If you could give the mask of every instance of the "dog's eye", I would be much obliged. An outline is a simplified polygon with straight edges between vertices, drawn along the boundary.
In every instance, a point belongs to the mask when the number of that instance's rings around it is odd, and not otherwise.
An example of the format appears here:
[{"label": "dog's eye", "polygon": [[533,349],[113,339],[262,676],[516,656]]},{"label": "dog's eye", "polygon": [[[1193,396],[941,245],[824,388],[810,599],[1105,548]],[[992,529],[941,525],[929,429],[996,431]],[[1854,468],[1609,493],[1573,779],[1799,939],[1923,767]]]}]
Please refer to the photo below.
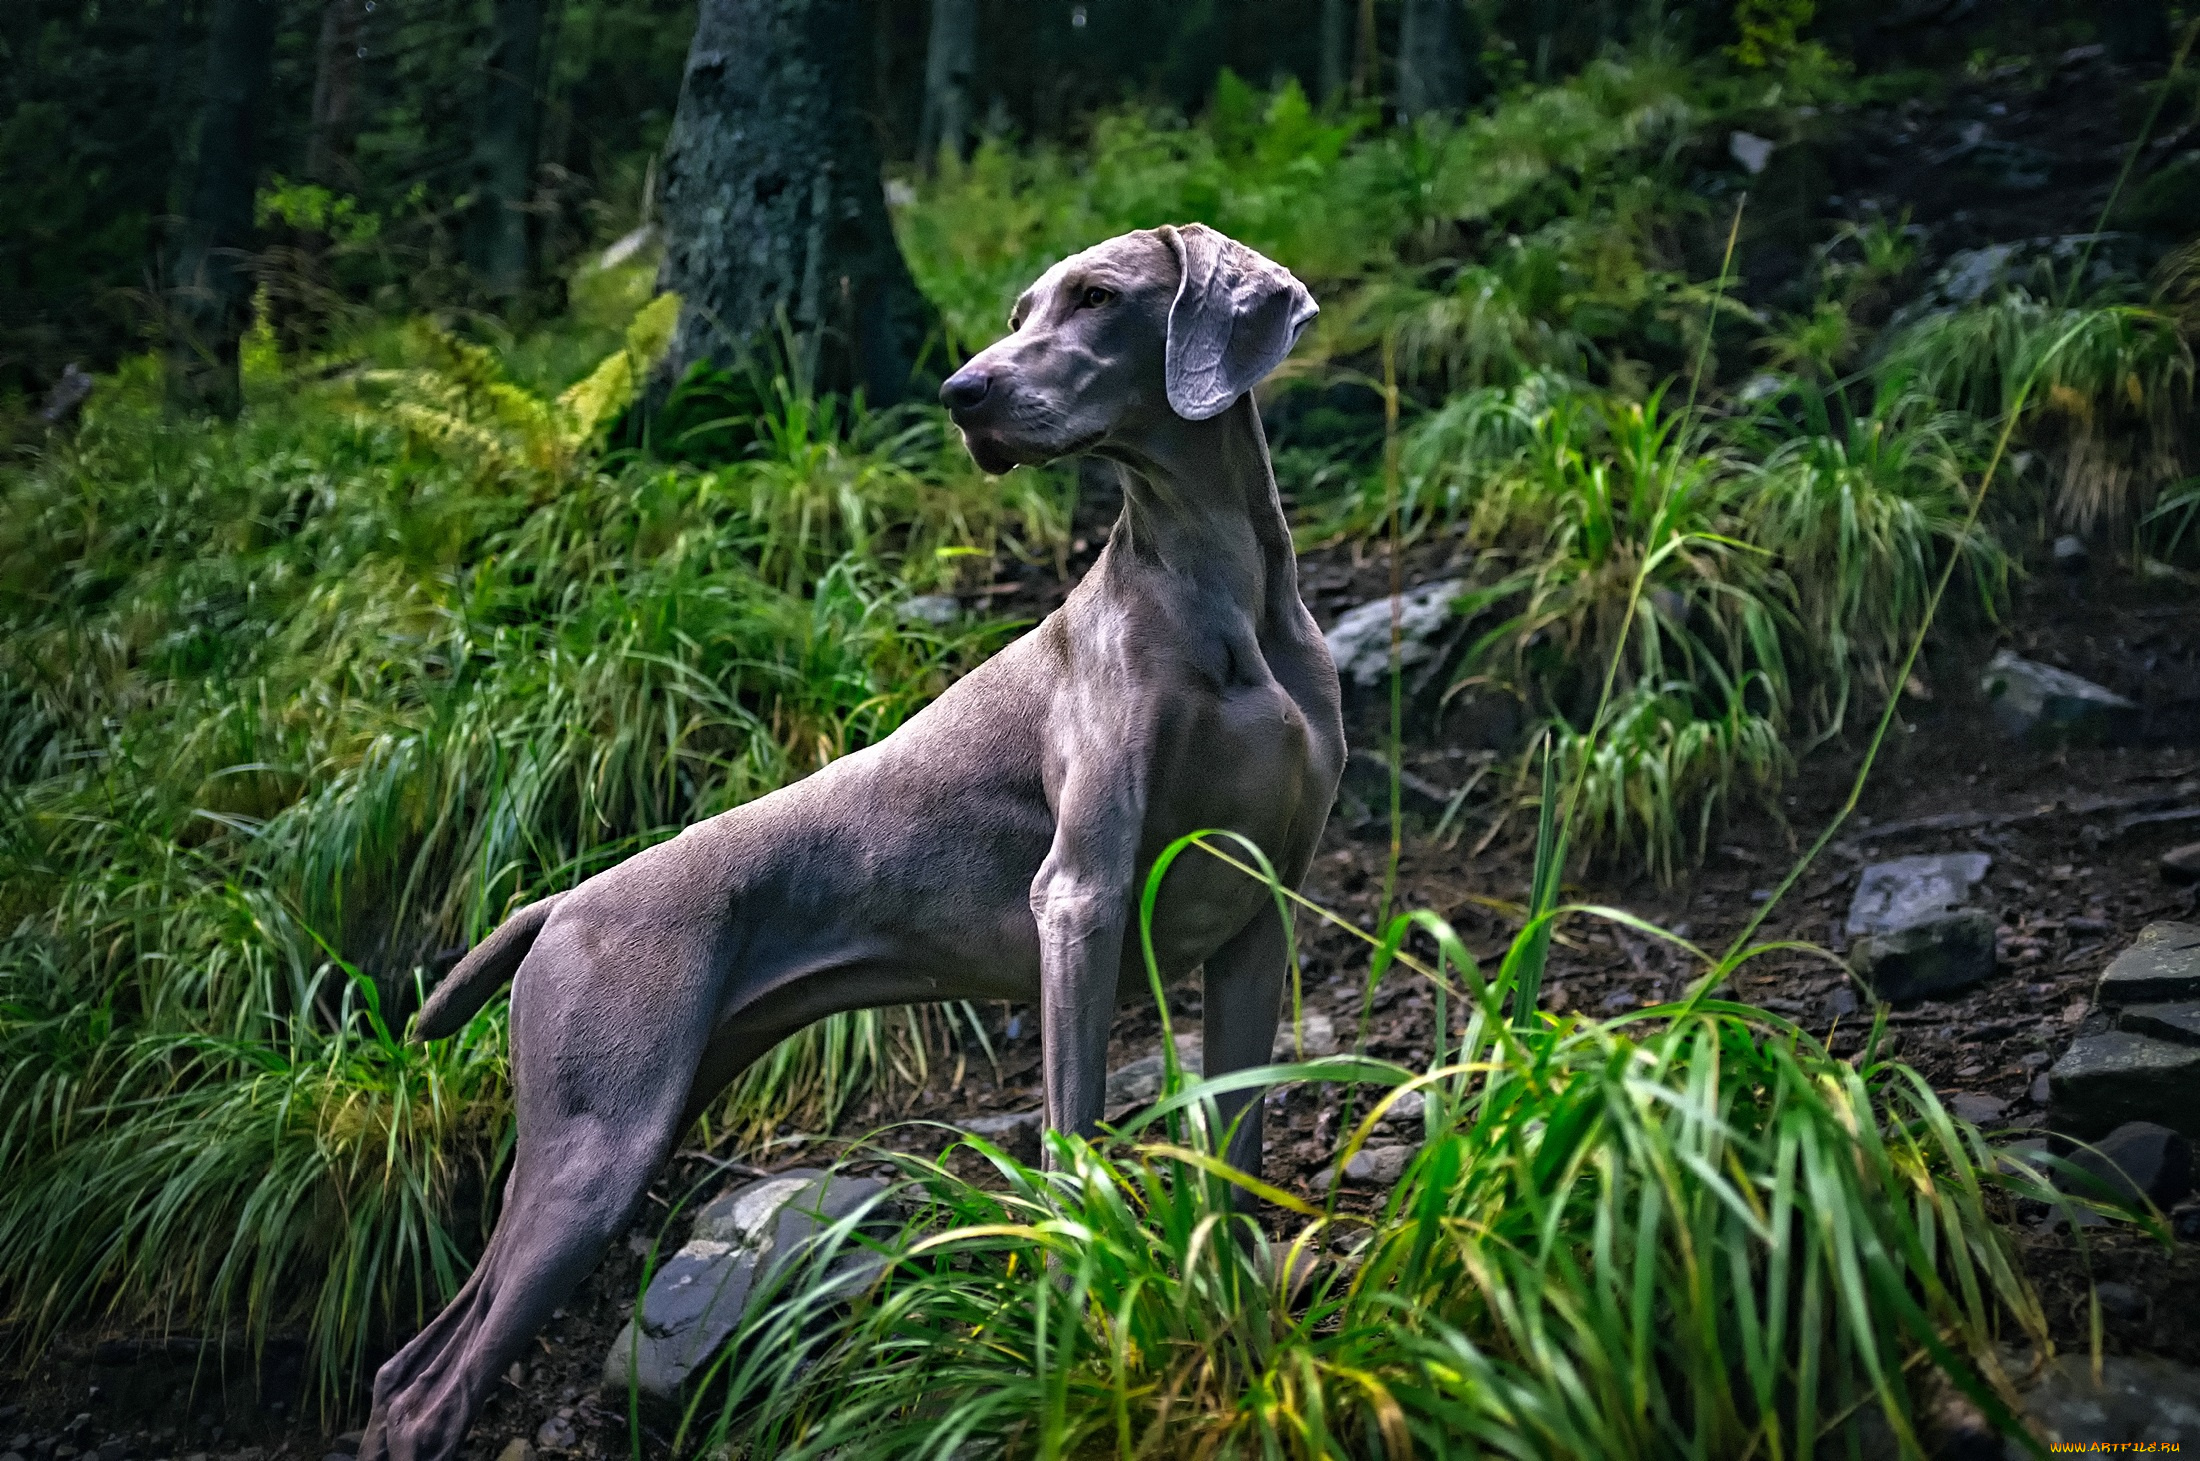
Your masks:
[{"label": "dog's eye", "polygon": [[1115,292],[1099,286],[1088,286],[1083,292],[1080,298],[1080,304],[1086,308],[1097,308],[1105,305],[1115,297]]}]

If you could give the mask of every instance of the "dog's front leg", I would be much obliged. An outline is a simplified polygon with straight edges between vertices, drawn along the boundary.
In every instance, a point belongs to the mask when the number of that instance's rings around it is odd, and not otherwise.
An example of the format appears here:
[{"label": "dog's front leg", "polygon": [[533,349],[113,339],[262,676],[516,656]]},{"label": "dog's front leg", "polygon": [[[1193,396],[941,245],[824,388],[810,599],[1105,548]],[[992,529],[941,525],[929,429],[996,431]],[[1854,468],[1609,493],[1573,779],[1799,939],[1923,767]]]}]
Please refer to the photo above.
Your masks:
[{"label": "dog's front leg", "polygon": [[1090,1136],[1103,1114],[1107,1049],[1128,919],[1142,801],[1121,779],[1086,778],[1065,788],[1058,807],[1056,838],[1033,883],[1030,898],[1040,937],[1041,1029],[1047,1121],[1055,1130]]}]

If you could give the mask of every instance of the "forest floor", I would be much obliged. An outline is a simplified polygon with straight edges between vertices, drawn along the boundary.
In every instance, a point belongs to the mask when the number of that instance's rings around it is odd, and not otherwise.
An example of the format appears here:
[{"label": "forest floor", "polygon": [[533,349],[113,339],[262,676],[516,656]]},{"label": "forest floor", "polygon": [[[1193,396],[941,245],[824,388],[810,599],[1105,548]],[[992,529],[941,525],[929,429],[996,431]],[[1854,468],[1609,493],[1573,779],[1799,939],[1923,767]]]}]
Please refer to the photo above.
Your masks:
[{"label": "forest floor", "polygon": [[[2021,1137],[2045,1119],[2044,1070],[2091,1021],[2090,988],[2101,969],[2148,921],[2200,917],[2200,890],[2166,884],[2157,867],[2165,850],[2200,836],[2200,591],[2133,584],[2120,569],[2073,575],[2044,568],[2022,583],[2005,620],[1939,635],[1853,818],[1759,931],[1760,940],[1799,939],[1839,952],[1843,917],[1862,866],[1883,858],[1921,852],[1983,851],[1993,860],[1978,902],[1998,913],[2003,960],[1995,978],[1959,996],[1895,1006],[1888,1046],[1982,1128]],[[296,1388],[296,1347],[275,1342],[257,1364],[198,1345],[108,1331],[65,1334],[0,1409],[0,1447],[35,1461],[311,1457],[344,1448]],[[1739,803],[1715,830],[1707,859],[1668,885],[1593,865],[1567,884],[1568,899],[1623,907],[1714,952],[1730,941],[1845,800],[1858,760],[1854,746],[1830,745],[1802,757],[1778,807]],[[2200,1363],[2200,1242],[2163,1247],[2131,1231],[2093,1229],[2079,1237],[2033,1213],[2009,1213],[2013,1232],[2060,1346],[2086,1344],[2089,1278],[2126,1283],[2144,1302],[2105,1317],[2105,1348]],[[644,1257],[663,1223],[641,1223],[538,1340],[538,1357],[497,1388],[467,1453],[494,1457],[510,1439],[570,1438],[581,1455],[626,1451],[624,1413],[595,1394],[603,1356],[636,1300]],[[1030,1011],[999,1005],[984,1011],[996,1060],[974,1049],[936,1064],[934,1085],[866,1103],[827,1137],[787,1133],[766,1166],[818,1165],[867,1146],[935,1154],[953,1138],[941,1126],[1039,1106],[1039,1048]],[[1437,843],[1420,817],[1405,836],[1394,905],[1436,910],[1487,960],[1503,950],[1527,882],[1534,826],[1492,785]],[[1977,689],[1979,667],[1998,646],[2087,675],[2150,708],[2153,725],[2189,731],[2131,748],[2025,746],[2000,736]],[[1605,1018],[1677,996],[1694,972],[1685,953],[1615,926],[1577,917],[1554,947],[1543,1007]],[[1755,961],[1734,981],[1733,995],[1786,1016],[1845,1056],[1860,1049],[1871,1010],[1841,968],[1820,957],[1782,953]],[[1310,898],[1366,928],[1374,923],[1389,848],[1386,825],[1334,816],[1306,884]],[[1266,1163],[1271,1179],[1311,1196],[1338,1140],[1338,1087],[1301,1087],[1270,1103]],[[1365,946],[1341,930],[1300,919],[1304,1003],[1351,1045],[1364,999]],[[1366,1044],[1372,1054],[1422,1066],[1432,1052],[1434,1007],[1424,980],[1401,967],[1375,990]],[[1323,622],[1388,586],[1382,558],[1342,546],[1303,558],[1306,595]],[[1407,766],[1436,788],[1455,788],[1490,756],[1424,726],[1408,743]],[[684,1152],[651,1194],[659,1217],[726,1181],[721,1163]],[[1116,1018],[1110,1069],[1159,1050],[1158,1014],[1134,1004]],[[1197,980],[1169,991],[1178,1029],[1197,1028]],[[1354,744],[1382,744],[1382,707],[1354,707]],[[1036,582],[1017,596],[1042,610],[1062,585]],[[1408,582],[1436,576],[1444,565],[1422,552]],[[1380,1190],[1348,1182],[1346,1201],[1374,1205]]]},{"label": "forest floor", "polygon": [[[2200,592],[2099,561],[2077,574],[2036,565],[2000,622],[1942,625],[1852,819],[1758,932],[1842,951],[1841,920],[1865,864],[1906,853],[1984,851],[1993,859],[1978,901],[1999,915],[2003,958],[1996,977],[1957,997],[1896,1006],[1888,1046],[1987,1131],[2022,1136],[2045,1119],[2044,1071],[2092,1020],[2092,981],[2147,922],[2200,916],[2200,890],[2169,886],[2157,871],[2162,852],[2200,835]],[[1819,149],[1818,188],[1837,188],[1847,210],[1911,215],[1930,235],[1926,255],[2090,227],[2127,143],[2100,98],[2122,87],[2096,55],[2071,54],[2039,77],[2000,73],[1862,117]],[[0,1461],[281,1461],[355,1449],[357,1416],[330,1424],[299,1386],[303,1341],[275,1338],[263,1353],[112,1328],[64,1332],[25,1373],[0,1378]],[[1715,953],[1733,938],[1846,800],[1861,750],[1855,737],[1803,753],[1775,808],[1737,799],[1714,829],[1706,859],[1666,886],[1617,866],[1589,867],[1567,885],[1569,900],[1620,906]],[[1533,820],[1506,808],[1505,765],[1467,727],[1421,714],[1407,742],[1407,768],[1443,793],[1492,768],[1439,844],[1422,817],[1404,840],[1393,905],[1443,914],[1479,956],[1495,956],[1513,933],[1532,854]],[[653,1218],[615,1248],[487,1403],[465,1454],[497,1457],[518,1439],[593,1456],[629,1452],[624,1410],[596,1395],[604,1354],[636,1301],[645,1255],[665,1224]],[[2054,1227],[2035,1212],[2006,1214],[2059,1346],[2087,1343],[2089,1278],[2125,1283],[2141,1301],[2104,1315],[2104,1348],[2200,1363],[2200,1242],[2164,1247],[2128,1230]],[[772,1169],[824,1163],[860,1144],[934,1153],[951,1138],[937,1125],[1037,1107],[1039,1050],[1030,1010],[985,1010],[995,1061],[974,1050],[935,1064],[935,1084],[865,1104],[829,1135],[790,1134],[764,1159]],[[1980,667],[1998,646],[2088,677],[2149,707],[2156,743],[2114,748],[2023,746],[1998,735],[1977,686]],[[1683,954],[1614,926],[1576,918],[1553,949],[1543,1007],[1605,1018],[1676,996],[1695,972]],[[1860,1048],[1871,1009],[1836,963],[1785,952],[1749,964],[1731,993],[1789,1018],[1845,1056]],[[1314,901],[1368,928],[1381,898],[1389,836],[1382,819],[1333,818],[1304,889]],[[1266,1165],[1273,1180],[1310,1194],[1338,1139],[1335,1088],[1298,1088],[1270,1105]],[[1305,1002],[1351,1044],[1360,1018],[1366,947],[1339,930],[1300,920]],[[1388,568],[1378,550],[1348,544],[1303,555],[1304,594],[1322,622],[1388,591]],[[1430,1057],[1434,1009],[1422,979],[1399,969],[1374,994],[1368,1051],[1415,1065]],[[658,1216],[723,1184],[723,1164],[683,1152],[650,1194]],[[1111,1069],[1158,1050],[1158,1014],[1134,1005],[1117,1017]],[[1038,618],[1069,586],[1042,573],[988,608]],[[1752,279],[1790,277],[1805,265],[1772,247],[1742,264]],[[1383,706],[1353,706],[1353,744],[1384,744]],[[1444,575],[1440,547],[1409,556],[1408,585]],[[1198,986],[1170,990],[1173,1016],[1197,1023]],[[1099,537],[1089,523],[1074,567],[1088,566]],[[649,1427],[643,1454],[666,1454],[662,1431]],[[1372,1204],[1380,1193],[1348,1185],[1348,1200]]]}]

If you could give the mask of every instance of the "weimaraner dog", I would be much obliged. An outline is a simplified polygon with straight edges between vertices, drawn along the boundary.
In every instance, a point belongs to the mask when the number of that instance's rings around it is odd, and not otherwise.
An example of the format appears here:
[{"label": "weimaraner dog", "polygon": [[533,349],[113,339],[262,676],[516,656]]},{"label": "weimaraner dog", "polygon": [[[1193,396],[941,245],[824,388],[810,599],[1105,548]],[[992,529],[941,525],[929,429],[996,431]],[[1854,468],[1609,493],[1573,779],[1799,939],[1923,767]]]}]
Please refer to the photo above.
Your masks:
[{"label": "weimaraner dog", "polygon": [[[1088,1133],[1101,1117],[1112,1010],[1148,992],[1136,925],[1139,891],[1156,855],[1182,833],[1220,827],[1250,837],[1292,885],[1305,874],[1331,806],[1345,755],[1337,674],[1297,586],[1295,556],[1250,389],[1283,360],[1318,307],[1290,272],[1213,230],[1197,225],[1125,234],[1056,264],[1016,301],[1008,335],[970,360],[940,390],[976,461],[988,472],[1090,452],[1124,468],[1125,507],[1104,552],[1061,607],[884,740],[517,912],[436,988],[415,1025],[416,1039],[453,1034],[509,979],[518,1148],[500,1219],[480,1263],[453,1302],[378,1372],[361,1461],[451,1457],[490,1387],[628,1223],[682,1131],[737,1073],[788,1035],[829,1013],[925,1000],[1037,1000],[1048,1125]],[[1267,888],[1214,860],[1193,855],[1172,865],[1159,899],[1153,940],[1166,975],[1204,968],[1204,1068],[1215,1075],[1267,1060],[1287,970],[1286,933]],[[1241,1092],[1222,1114],[1244,1113],[1229,1156],[1257,1171],[1261,1105]]]}]

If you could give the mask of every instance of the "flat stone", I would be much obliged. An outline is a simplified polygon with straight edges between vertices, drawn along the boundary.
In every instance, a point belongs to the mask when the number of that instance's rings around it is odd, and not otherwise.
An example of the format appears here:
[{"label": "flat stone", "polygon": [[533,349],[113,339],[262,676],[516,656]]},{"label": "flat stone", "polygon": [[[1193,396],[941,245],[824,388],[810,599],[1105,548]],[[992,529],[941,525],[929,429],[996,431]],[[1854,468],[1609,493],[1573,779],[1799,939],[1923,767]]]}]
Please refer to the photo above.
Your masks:
[{"label": "flat stone", "polygon": [[2104,1313],[2113,1318],[2134,1319],[2144,1318],[2147,1308],[2147,1301],[2137,1290],[2123,1283],[2108,1281],[2095,1285],[2095,1295]]},{"label": "flat stone", "polygon": [[[1366,689],[1381,683],[1389,674],[1392,599],[1388,596],[1348,609],[1325,635],[1339,677]],[[1399,597],[1400,665],[1408,670],[1433,658],[1436,652],[1430,641],[1454,618],[1456,602],[1466,587],[1463,579],[1447,579],[1408,590]]]},{"label": "flat stone", "polygon": [[[1165,1074],[1163,1056],[1157,1052],[1126,1063],[1108,1074],[1102,1106],[1112,1116],[1150,1104],[1159,1098]],[[1200,1075],[1202,1037],[1196,1033],[1176,1036],[1177,1059],[1188,1077],[1196,1079]]]},{"label": "flat stone", "polygon": [[1969,904],[1972,889],[1985,877],[1992,861],[1985,853],[1948,853],[1905,857],[1874,864],[1864,869],[1848,912],[1845,928],[1849,938],[1900,930]]},{"label": "flat stone", "polygon": [[[2176,1131],[2151,1121],[2126,1122],[2087,1148],[2072,1149],[2066,1160],[2125,1203],[2135,1205],[2142,1195],[2166,1211],[2191,1191],[2192,1142]],[[2082,1191],[2074,1181],[2067,1190]]]},{"label": "flat stone", "polygon": [[1729,135],[1728,155],[1753,177],[1765,171],[1776,146],[1773,140],[1746,131],[1736,130]]},{"label": "flat stone", "polygon": [[536,1445],[545,1450],[556,1451],[571,1450],[577,1443],[577,1436],[571,1421],[564,1417],[555,1415],[543,1421],[536,1433]]},{"label": "flat stone", "polygon": [[985,1139],[1026,1165],[1036,1163],[1041,1155],[1042,1137],[1045,1127],[1045,1113],[1042,1109],[969,1118],[957,1124],[961,1130]]},{"label": "flat stone", "polygon": [[[2200,1371],[2157,1356],[2104,1356],[2100,1384],[2094,1382],[2090,1357],[2081,1350],[2052,1359],[2022,1398],[2022,1408],[2041,1440],[2050,1446],[2114,1443],[2173,1443],[2180,1447],[2200,1446]],[[2007,1440],[2005,1454],[2012,1461],[2033,1454],[2017,1439]]]},{"label": "flat stone", "polygon": [[2142,1004],[2171,1003],[2200,1000],[2200,926],[2173,922],[2158,922],[2144,927],[2130,946],[2107,966],[2097,984],[2096,1003],[2113,1008]]},{"label": "flat stone", "polygon": [[2087,1141],[2130,1121],[2151,1121],[2172,1127],[2189,1137],[2200,1135],[2200,1049],[2121,1031],[2113,1031],[2077,1039],[2050,1071],[2049,1124],[2056,1130]]},{"label": "flat stone", "polygon": [[[738,1326],[752,1292],[786,1264],[798,1260],[822,1230],[876,1199],[886,1188],[879,1180],[836,1175],[815,1169],[797,1169],[741,1185],[711,1201],[697,1214],[691,1239],[658,1268],[632,1319],[624,1326],[605,1356],[601,1385],[608,1394],[624,1395],[631,1387],[654,1399],[673,1400],[696,1369],[705,1366]],[[835,1270],[851,1282],[876,1267],[876,1255],[858,1251]],[[538,1433],[537,1445],[556,1449]]]},{"label": "flat stone", "polygon": [[2190,1045],[2200,1045],[2200,1002],[2132,1006],[2119,1012],[2116,1022],[2117,1028],[2133,1033]]},{"label": "flat stone", "polygon": [[[1395,1185],[1419,1148],[1417,1144],[1370,1144],[1361,1148],[1344,1166],[1343,1176],[1348,1185],[1388,1187]],[[1324,1168],[1309,1183],[1317,1191],[1326,1191],[1334,1179],[1334,1168]]]},{"label": "flat stone", "polygon": [[2173,849],[2163,854],[2159,864],[2162,877],[2165,881],[2181,886],[2200,883],[2200,842],[2194,842]]},{"label": "flat stone", "polygon": [[2005,734],[2015,738],[2081,740],[2099,743],[2126,742],[2139,732],[2144,718],[2139,706],[2128,699],[2068,671],[2024,659],[2005,649],[1993,656],[1982,679],[1982,689],[1990,701],[1995,723]]},{"label": "flat stone", "polygon": [[1973,1125],[1986,1126],[2000,1121],[2007,1112],[2009,1102],[1984,1093],[1960,1092],[1949,1095],[1945,1104],[1952,1113]]},{"label": "flat stone", "polygon": [[1307,1006],[1294,1039],[1294,1029],[1287,1021],[1280,1024],[1271,1051],[1271,1060],[1277,1062],[1293,1061],[1299,1058],[1297,1045],[1303,1040],[1304,1056],[1309,1059],[1335,1054],[1340,1047],[1333,1020],[1327,1013]]},{"label": "flat stone", "polygon": [[1982,909],[1961,909],[1885,933],[1867,934],[1852,945],[1849,964],[1860,979],[1889,1003],[1941,996],[1967,989],[1989,978],[1995,970],[1995,918]]},{"label": "flat stone", "polygon": [[941,627],[953,624],[961,616],[961,605],[954,596],[942,594],[912,596],[898,607],[898,617],[905,622]]}]

